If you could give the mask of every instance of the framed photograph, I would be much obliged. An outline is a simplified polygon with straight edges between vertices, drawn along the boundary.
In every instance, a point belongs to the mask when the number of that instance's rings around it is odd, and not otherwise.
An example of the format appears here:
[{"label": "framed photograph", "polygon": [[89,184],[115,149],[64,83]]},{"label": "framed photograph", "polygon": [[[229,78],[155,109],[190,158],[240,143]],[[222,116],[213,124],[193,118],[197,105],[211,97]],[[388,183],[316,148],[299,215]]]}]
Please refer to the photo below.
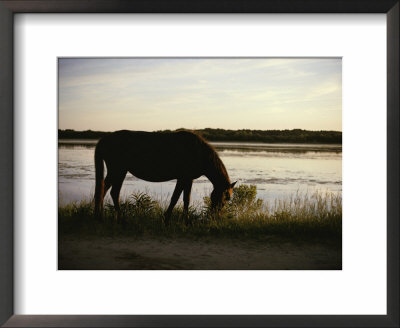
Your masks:
[{"label": "framed photograph", "polygon": [[282,2],[183,3],[94,1],[87,3],[60,1],[0,1],[2,89],[1,94],[1,208],[1,288],[0,321],[3,326],[69,326],[76,327],[123,326],[263,326],[267,327],[334,326],[399,326],[398,264],[399,116],[398,87],[399,1],[356,1],[344,4],[336,1],[301,2],[290,0]]},{"label": "framed photograph", "polygon": [[58,159],[58,270],[342,270],[341,136],[341,58],[184,57],[102,58],[60,57],[58,61]]}]

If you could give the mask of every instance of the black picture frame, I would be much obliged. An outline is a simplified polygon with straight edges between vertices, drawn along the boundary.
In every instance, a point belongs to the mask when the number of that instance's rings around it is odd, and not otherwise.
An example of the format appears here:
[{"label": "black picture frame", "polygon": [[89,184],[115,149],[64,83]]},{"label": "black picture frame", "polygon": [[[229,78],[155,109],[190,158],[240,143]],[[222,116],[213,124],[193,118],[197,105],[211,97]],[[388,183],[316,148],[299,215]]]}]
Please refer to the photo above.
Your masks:
[{"label": "black picture frame", "polygon": [[[399,327],[399,141],[399,0],[219,0],[190,1],[186,0],[91,0],[87,1],[71,0],[26,0],[0,0],[0,165],[0,323],[6,327],[202,327]],[[192,316],[184,315],[122,315],[115,316],[109,315],[14,315],[13,304],[13,198],[13,55],[13,17],[15,13],[385,13],[387,17],[387,315],[266,315],[242,316],[216,315],[210,316],[196,315]]]}]

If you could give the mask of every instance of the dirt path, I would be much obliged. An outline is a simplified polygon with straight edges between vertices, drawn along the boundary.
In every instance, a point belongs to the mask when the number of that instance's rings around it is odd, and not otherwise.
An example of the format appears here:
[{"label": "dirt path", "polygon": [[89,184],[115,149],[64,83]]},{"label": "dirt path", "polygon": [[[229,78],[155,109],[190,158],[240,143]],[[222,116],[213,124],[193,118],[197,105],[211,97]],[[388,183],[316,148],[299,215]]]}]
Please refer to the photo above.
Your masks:
[{"label": "dirt path", "polygon": [[138,270],[143,269],[147,270],[158,269],[164,270],[171,269],[175,270],[184,269],[188,270],[195,269],[200,270],[209,269],[213,270],[230,269],[253,270],[260,269],[267,270],[271,269],[278,270],[285,270],[289,269],[302,270],[318,269],[323,270],[341,269],[341,250],[330,246],[318,244],[297,244],[286,242],[281,243],[276,240],[260,242],[237,240],[200,239],[196,240],[182,239],[133,238],[101,238],[79,239],[75,237],[62,237],[59,243],[59,269],[63,270]]}]

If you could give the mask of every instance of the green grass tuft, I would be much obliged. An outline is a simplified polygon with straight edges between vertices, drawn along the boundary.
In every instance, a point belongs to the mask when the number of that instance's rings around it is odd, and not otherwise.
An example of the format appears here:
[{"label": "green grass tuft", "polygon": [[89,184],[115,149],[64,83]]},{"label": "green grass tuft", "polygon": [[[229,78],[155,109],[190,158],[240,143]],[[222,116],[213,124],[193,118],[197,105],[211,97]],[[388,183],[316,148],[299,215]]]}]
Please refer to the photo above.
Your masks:
[{"label": "green grass tuft", "polygon": [[342,199],[340,194],[324,193],[303,194],[297,193],[283,200],[277,200],[271,204],[257,198],[257,190],[255,185],[241,185],[234,189],[232,199],[218,215],[210,210],[210,199],[206,196],[202,205],[190,207],[187,221],[184,215],[182,206],[178,206],[174,209],[168,228],[163,225],[163,215],[169,203],[155,200],[145,193],[135,193],[128,198],[121,201],[121,222],[117,222],[114,207],[110,204],[105,204],[103,221],[99,222],[94,219],[94,204],[90,202],[73,203],[59,207],[59,236],[71,234],[82,236],[138,236],[143,235],[200,237],[204,236],[250,238],[258,239],[273,235],[293,239],[331,241],[341,243],[342,229]]}]

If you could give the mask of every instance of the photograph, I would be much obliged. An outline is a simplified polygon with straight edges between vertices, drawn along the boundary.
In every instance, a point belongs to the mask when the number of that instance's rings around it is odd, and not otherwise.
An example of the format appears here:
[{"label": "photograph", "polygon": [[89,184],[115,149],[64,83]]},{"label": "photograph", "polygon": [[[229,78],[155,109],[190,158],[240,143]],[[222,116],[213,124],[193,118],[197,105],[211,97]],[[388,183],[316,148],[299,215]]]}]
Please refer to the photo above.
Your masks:
[{"label": "photograph", "polygon": [[58,98],[58,270],[342,270],[342,59],[338,57],[303,57],[296,58],[260,57],[59,57],[57,62]]}]

